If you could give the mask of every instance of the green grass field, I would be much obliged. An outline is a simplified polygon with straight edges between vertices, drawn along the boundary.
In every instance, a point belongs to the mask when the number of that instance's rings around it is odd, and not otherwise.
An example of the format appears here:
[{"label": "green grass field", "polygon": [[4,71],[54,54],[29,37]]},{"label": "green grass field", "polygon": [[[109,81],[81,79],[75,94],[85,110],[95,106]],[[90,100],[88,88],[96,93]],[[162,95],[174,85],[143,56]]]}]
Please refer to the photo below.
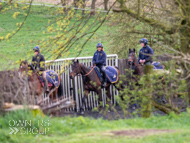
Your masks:
[{"label": "green grass field", "polygon": [[[43,34],[43,31],[47,30],[45,26],[48,24],[48,20],[52,20],[56,18],[58,16],[54,15],[51,15],[51,11],[55,12],[57,8],[53,8],[49,11],[47,11],[48,7],[32,6],[31,11],[24,25],[18,33],[9,40],[11,41],[4,40],[0,42],[0,51],[1,57],[0,62],[3,66],[9,63],[13,63],[18,60],[21,59],[26,59],[30,60],[32,55],[28,56],[28,53],[34,46],[39,45],[38,41],[43,39],[47,40],[47,36],[52,36],[56,35],[53,33],[47,34]],[[0,13],[0,37],[6,37],[7,34],[16,31],[17,27],[16,24],[24,21],[25,16],[23,14],[27,12],[19,9],[20,13],[16,19],[13,18],[14,10],[10,10],[5,13]],[[109,42],[103,40],[106,38],[104,38],[105,34],[109,27],[103,25],[92,38],[85,46],[80,56],[82,57],[85,56],[92,56],[96,49],[96,45],[98,42],[102,42],[104,46],[104,48],[107,54],[110,54],[109,49]],[[62,58],[71,57],[75,57],[77,52],[75,51],[76,43],[75,45],[71,47],[69,56],[63,57],[59,57]],[[79,42],[76,44],[80,45],[81,45],[85,42],[86,38],[81,38]],[[47,58],[51,54],[49,53],[44,53],[42,49],[42,54],[44,54]],[[75,19],[71,19],[70,27],[75,21]],[[92,22],[95,18],[96,17],[92,17],[89,22]],[[81,11],[76,12],[81,14]],[[45,59],[48,60],[52,58],[46,59],[48,58]],[[47,47],[50,48],[52,47]]]},{"label": "green grass field", "polygon": [[[0,117],[0,123],[2,128],[0,131],[0,140],[4,143],[8,142],[17,143],[26,143],[41,142],[48,143],[57,142],[72,143],[77,142],[82,143],[97,142],[101,143],[108,142],[112,143],[115,142],[121,143],[122,142],[126,142],[145,143],[149,142],[154,143],[188,143],[190,140],[190,120],[189,122],[190,114],[188,113],[183,113],[178,116],[174,114],[167,116],[153,116],[147,119],[139,118],[119,120],[108,121],[108,120],[88,118],[83,116],[73,118],[69,117],[57,118],[42,117],[38,116],[35,117],[29,112],[24,111],[14,112],[4,117]],[[16,134],[9,134],[11,131],[9,127],[13,127],[13,122],[8,121],[15,121],[20,120],[32,120],[32,128],[38,126],[37,121],[42,120],[47,121],[47,123],[42,125],[48,126],[49,130],[45,135],[30,133],[25,132],[25,130],[21,130]],[[113,131],[130,130],[135,130],[137,129],[167,129],[174,132],[168,132],[157,134],[152,134],[145,136],[117,136],[109,133]],[[37,129],[44,133],[44,128],[48,128],[44,126]],[[24,127],[29,128],[30,126]]]}]

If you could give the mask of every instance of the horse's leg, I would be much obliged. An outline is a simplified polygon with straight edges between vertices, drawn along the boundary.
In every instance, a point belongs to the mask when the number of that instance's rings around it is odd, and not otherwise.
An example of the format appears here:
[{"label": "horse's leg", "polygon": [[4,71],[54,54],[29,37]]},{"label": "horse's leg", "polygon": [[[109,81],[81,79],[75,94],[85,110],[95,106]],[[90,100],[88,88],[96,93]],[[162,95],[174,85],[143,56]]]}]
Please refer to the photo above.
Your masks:
[{"label": "horse's leg", "polygon": [[100,104],[102,103],[99,103],[103,101],[102,98],[101,89],[99,89],[95,92],[98,94],[98,104],[100,108]]},{"label": "horse's leg", "polygon": [[111,102],[111,98],[110,87],[110,83],[106,88],[106,96],[108,97],[109,101],[107,99],[109,107],[108,112],[110,110],[112,106]]},{"label": "horse's leg", "polygon": [[50,88],[48,87],[50,92],[48,94],[50,93],[50,98],[52,102],[54,99],[54,91],[51,91],[55,89],[54,88]]},{"label": "horse's leg", "polygon": [[82,105],[80,109],[82,115],[83,113],[84,115],[85,104],[85,100],[87,97],[89,93],[89,91],[88,90],[84,90],[85,94],[84,92],[84,97],[82,99]]},{"label": "horse's leg", "polygon": [[53,99],[56,99],[57,91],[58,93],[58,89],[57,87],[53,93]]}]

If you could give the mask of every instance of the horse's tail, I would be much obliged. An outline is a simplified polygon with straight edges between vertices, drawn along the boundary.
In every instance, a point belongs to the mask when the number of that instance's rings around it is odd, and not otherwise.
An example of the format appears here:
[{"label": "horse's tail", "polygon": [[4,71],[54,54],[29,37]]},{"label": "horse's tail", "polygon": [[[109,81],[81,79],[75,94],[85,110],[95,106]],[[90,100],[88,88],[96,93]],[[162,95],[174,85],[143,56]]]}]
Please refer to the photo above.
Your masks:
[{"label": "horse's tail", "polygon": [[60,76],[59,79],[60,84],[58,88],[58,98],[62,96],[63,96],[63,87]]}]

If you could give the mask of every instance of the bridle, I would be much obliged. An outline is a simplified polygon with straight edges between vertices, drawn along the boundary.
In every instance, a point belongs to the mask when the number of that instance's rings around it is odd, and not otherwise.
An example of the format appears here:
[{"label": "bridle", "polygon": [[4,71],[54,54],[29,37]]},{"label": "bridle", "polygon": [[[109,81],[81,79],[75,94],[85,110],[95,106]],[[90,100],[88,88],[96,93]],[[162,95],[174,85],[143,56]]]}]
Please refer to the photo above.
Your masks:
[{"label": "bridle", "polygon": [[134,60],[136,59],[132,58],[132,56],[134,56],[132,52],[129,54],[128,61],[129,63],[130,61],[132,63],[131,67],[132,65],[136,66],[136,64]]},{"label": "bridle", "polygon": [[[81,65],[79,63],[79,66],[77,70],[76,75],[80,75],[79,76],[81,75],[79,74],[81,71]],[[86,74],[81,76],[86,77],[87,76],[94,70],[95,66],[93,66],[93,68]]]}]

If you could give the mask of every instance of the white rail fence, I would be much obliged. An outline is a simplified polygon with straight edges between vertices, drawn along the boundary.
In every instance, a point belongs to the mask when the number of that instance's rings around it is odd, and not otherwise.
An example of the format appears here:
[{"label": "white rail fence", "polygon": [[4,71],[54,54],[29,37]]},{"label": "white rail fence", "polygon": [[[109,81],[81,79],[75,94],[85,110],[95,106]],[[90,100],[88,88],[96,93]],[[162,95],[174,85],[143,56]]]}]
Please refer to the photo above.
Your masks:
[{"label": "white rail fence", "polygon": [[[74,110],[79,111],[82,103],[82,97],[84,96],[83,91],[83,85],[82,78],[81,76],[77,76],[72,80],[70,79],[69,74],[71,71],[71,64],[73,61],[78,59],[80,63],[82,63],[87,66],[90,67],[92,64],[92,57],[77,57],[79,58],[74,58],[60,59],[53,61],[46,61],[46,65],[47,69],[57,71],[55,72],[60,73],[61,79],[62,79],[63,93],[64,98],[69,98],[75,100],[75,107],[68,109],[69,110]],[[90,92],[90,93],[86,102],[86,109],[91,108],[97,107],[98,105],[98,101],[97,94],[94,92]],[[111,55],[108,55],[107,58],[107,65],[112,66],[118,66],[118,56],[115,54]],[[113,98],[117,95],[118,97],[118,91],[114,88],[116,87],[111,86],[110,89],[110,90],[112,94],[112,100],[111,98],[112,103],[115,103],[115,98]],[[106,100],[105,89],[102,89],[102,96],[101,94],[103,101],[103,106],[105,106],[106,102]],[[46,103],[47,104],[51,104],[51,103],[48,99]]]}]

